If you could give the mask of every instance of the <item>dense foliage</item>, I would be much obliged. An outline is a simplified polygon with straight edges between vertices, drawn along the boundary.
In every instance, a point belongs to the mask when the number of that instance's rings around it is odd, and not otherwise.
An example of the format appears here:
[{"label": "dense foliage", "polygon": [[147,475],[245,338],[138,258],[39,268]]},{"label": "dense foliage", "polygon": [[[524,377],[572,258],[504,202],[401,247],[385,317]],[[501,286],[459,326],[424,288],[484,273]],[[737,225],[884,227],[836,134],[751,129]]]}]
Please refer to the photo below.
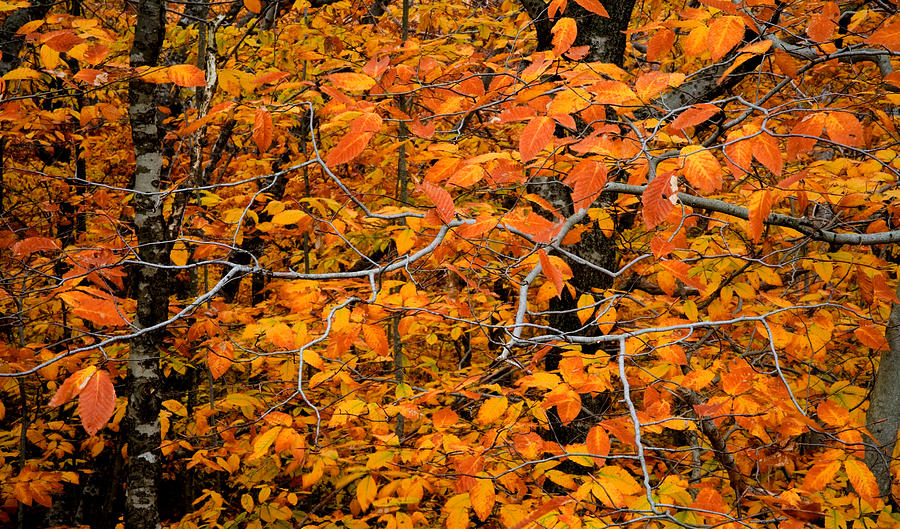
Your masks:
[{"label": "dense foliage", "polygon": [[[131,5],[94,0],[55,5],[0,1],[6,21],[28,14],[4,49],[0,106],[2,201],[0,216],[0,525],[129,527],[125,476],[138,457],[160,471],[154,506],[165,527],[467,528],[744,527],[894,527],[900,524],[882,459],[867,414],[895,294],[900,226],[898,135],[900,20],[893,3],[650,0],[634,7],[619,63],[597,61],[585,21],[610,17],[599,0],[554,0],[534,20],[517,2],[324,3],[170,3],[164,15],[165,40],[158,60],[134,58],[143,26]],[[141,418],[126,414],[130,397],[157,408],[160,445],[142,454],[128,443]],[[148,192],[136,167],[154,158],[162,165]],[[161,369],[157,385],[143,386],[136,365]],[[135,360],[134,347],[149,347],[158,354]],[[541,42],[541,23],[552,29],[550,43]],[[139,138],[148,119],[159,126]],[[161,218],[154,233],[141,222]]]}]

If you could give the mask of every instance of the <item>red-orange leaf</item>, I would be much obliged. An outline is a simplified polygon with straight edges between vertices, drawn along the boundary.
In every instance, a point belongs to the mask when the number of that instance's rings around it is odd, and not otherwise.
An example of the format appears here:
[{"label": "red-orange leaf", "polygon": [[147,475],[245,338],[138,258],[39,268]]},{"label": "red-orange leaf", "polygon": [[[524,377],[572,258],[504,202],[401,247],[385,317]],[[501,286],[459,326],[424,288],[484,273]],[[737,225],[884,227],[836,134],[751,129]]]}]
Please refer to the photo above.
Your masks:
[{"label": "red-orange leaf", "polygon": [[266,108],[260,107],[255,111],[254,125],[252,135],[254,141],[260,153],[267,151],[272,142],[273,136],[273,125],[271,115]]},{"label": "red-orange leaf", "polygon": [[61,249],[55,239],[39,236],[25,238],[15,243],[12,248],[14,256],[20,257],[40,251],[52,250],[53,251]]},{"label": "red-orange leaf", "polygon": [[781,177],[783,166],[782,154],[777,142],[776,138],[765,132],[753,137],[753,156],[776,176]]},{"label": "red-orange leaf", "polygon": [[114,298],[102,291],[88,287],[81,287],[81,290],[75,290],[59,294],[59,297],[72,307],[73,313],[81,318],[99,326],[121,326],[129,323],[123,316],[123,309]]},{"label": "red-orange leaf", "polygon": [[770,214],[773,200],[771,193],[768,189],[764,189],[755,192],[750,198],[748,206],[749,212],[749,234],[752,241],[758,242],[763,231],[764,226],[764,222]]},{"label": "red-orange leaf", "polygon": [[657,31],[649,40],[647,44],[647,60],[653,62],[657,62],[663,57],[673,50],[676,34],[670,29],[664,28]]},{"label": "red-orange leaf", "polygon": [[262,9],[261,0],[244,0],[244,4],[247,9],[253,13],[259,14]]},{"label": "red-orange leaf", "polygon": [[[589,452],[596,456],[604,457],[609,454],[610,446],[610,440],[606,431],[602,426],[596,425],[589,430],[586,441],[586,446]],[[602,459],[596,463],[600,466],[602,463]]]},{"label": "red-orange leaf", "polygon": [[87,382],[78,397],[78,411],[85,431],[93,437],[109,420],[115,411],[116,399],[115,389],[108,371],[99,369]]},{"label": "red-orange leaf", "polygon": [[791,131],[791,137],[787,140],[786,151],[788,160],[794,160],[799,159],[800,155],[808,153],[816,144],[824,126],[825,116],[820,113],[814,113],[806,117],[794,125]]},{"label": "red-orange leaf", "polygon": [[522,161],[527,162],[535,158],[542,149],[551,141],[555,127],[555,123],[552,118],[545,116],[540,116],[532,119],[525,127],[522,132],[520,137],[519,150]]},{"label": "red-orange leaf", "polygon": [[607,11],[603,5],[599,0],[575,0],[579,5],[588,11],[606,18],[610,17]]},{"label": "red-orange leaf", "polygon": [[574,42],[577,35],[577,26],[575,20],[569,17],[565,17],[558,20],[552,29],[553,38],[552,42],[554,46],[553,50],[556,55],[560,56],[568,50]]},{"label": "red-orange leaf", "polygon": [[723,16],[714,20],[710,26],[707,39],[707,43],[711,57],[715,61],[721,59],[739,43],[742,41],[744,34],[744,20],[738,16]]},{"label": "red-orange leaf", "polygon": [[68,402],[80,394],[88,380],[92,377],[97,370],[96,366],[90,366],[79,370],[69,376],[60,386],[48,404],[49,406],[54,407],[59,406]]},{"label": "red-orange leaf", "polygon": [[678,130],[699,125],[707,120],[719,111],[719,108],[712,104],[706,103],[694,105],[681,113],[671,124],[671,128]]},{"label": "red-orange leaf", "polygon": [[273,325],[266,330],[266,337],[269,342],[279,349],[290,350],[295,349],[295,338],[293,330],[285,323],[280,322]]},{"label": "red-orange leaf", "polygon": [[383,120],[377,113],[364,113],[352,121],[350,125],[350,132],[362,133],[369,132],[378,132],[382,126]]},{"label": "red-orange leaf", "polygon": [[352,91],[363,91],[372,88],[377,82],[366,74],[348,72],[346,73],[338,73],[327,76],[327,79],[333,83],[337,87],[343,90]]},{"label": "red-orange leaf", "polygon": [[857,118],[851,114],[846,112],[829,112],[825,120],[825,129],[831,139],[838,143],[852,147],[860,146],[863,136],[863,129]]},{"label": "red-orange leaf", "polygon": [[590,159],[584,159],[574,166],[565,179],[565,183],[573,188],[572,198],[575,211],[586,209],[598,198],[599,194],[607,182],[608,178],[606,164]]},{"label": "red-orange leaf", "polygon": [[868,44],[873,46],[882,45],[892,51],[900,51],[900,22],[894,22],[883,27],[874,32],[867,40]]},{"label": "red-orange leaf", "polygon": [[386,332],[384,330],[380,325],[362,325],[362,332],[365,343],[371,349],[379,356],[384,357],[389,355],[389,344]]},{"label": "red-orange leaf", "polygon": [[455,206],[451,197],[447,191],[442,188],[423,181],[419,187],[426,195],[436,207],[438,215],[443,222],[448,224],[454,219],[455,213]]},{"label": "red-orange leaf", "polygon": [[167,73],[170,80],[176,85],[184,87],[197,87],[206,85],[206,81],[204,72],[194,65],[189,64],[173,65],[168,68]]},{"label": "red-orange leaf", "polygon": [[372,132],[348,132],[338,143],[335,147],[330,150],[326,156],[325,161],[327,165],[333,168],[341,164],[350,162],[365,150],[373,134]]},{"label": "red-orange leaf", "polygon": [[642,203],[643,207],[642,211],[645,224],[648,229],[652,229],[665,220],[674,205],[673,197],[677,196],[677,178],[674,173],[669,172],[663,174],[657,175],[647,186],[642,196]]},{"label": "red-orange leaf", "polygon": [[564,281],[561,273],[550,261],[549,257],[543,249],[538,251],[539,259],[544,275],[552,282],[557,292],[557,296],[561,296],[564,286]]}]

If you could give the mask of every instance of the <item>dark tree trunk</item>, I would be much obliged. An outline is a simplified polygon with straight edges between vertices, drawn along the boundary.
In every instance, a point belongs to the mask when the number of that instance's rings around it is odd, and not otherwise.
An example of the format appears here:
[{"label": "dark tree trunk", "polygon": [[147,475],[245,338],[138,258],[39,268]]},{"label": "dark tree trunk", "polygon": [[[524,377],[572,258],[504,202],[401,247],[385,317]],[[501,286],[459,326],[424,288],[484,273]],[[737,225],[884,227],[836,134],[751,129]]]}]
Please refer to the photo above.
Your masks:
[{"label": "dark tree trunk", "polygon": [[[590,50],[584,60],[592,62],[602,62],[611,63],[621,66],[624,62],[624,56],[627,42],[625,31],[628,27],[635,2],[634,0],[603,0],[603,5],[611,17],[603,17],[587,11],[574,1],[570,1],[563,15],[557,15],[556,19],[561,16],[570,17],[576,20],[578,33],[573,46],[589,46]],[[523,6],[533,21],[537,38],[537,46],[539,50],[547,50],[552,48],[552,29],[554,22],[549,19],[546,2],[542,0],[521,0]]]},{"label": "dark tree trunk", "polygon": [[[878,484],[881,495],[887,500],[891,499],[892,477],[890,471],[890,464],[900,426],[900,304],[894,302],[885,332],[889,348],[881,357],[870,398],[870,402],[865,425],[877,442],[877,446],[873,444],[867,444],[865,462],[874,475]],[[900,283],[896,294],[900,298]]]},{"label": "dark tree trunk", "polygon": [[[168,318],[169,286],[168,270],[153,265],[168,265],[170,247],[159,193],[161,184],[163,160],[157,125],[157,104],[154,85],[136,79],[129,82],[129,114],[135,151],[134,198],[134,225],[138,241],[138,256],[142,264],[134,266],[131,272],[133,294],[137,302],[135,325],[139,330],[154,326]],[[131,341],[128,368],[128,406],[125,425],[128,448],[128,466],[126,480],[125,525],[126,529],[155,529],[159,527],[158,491],[161,463],[159,449],[161,432],[159,419],[162,383],[160,364],[162,329],[141,334]],[[161,0],[140,0],[134,40],[130,58],[131,67],[157,65],[165,31],[165,6]]]}]

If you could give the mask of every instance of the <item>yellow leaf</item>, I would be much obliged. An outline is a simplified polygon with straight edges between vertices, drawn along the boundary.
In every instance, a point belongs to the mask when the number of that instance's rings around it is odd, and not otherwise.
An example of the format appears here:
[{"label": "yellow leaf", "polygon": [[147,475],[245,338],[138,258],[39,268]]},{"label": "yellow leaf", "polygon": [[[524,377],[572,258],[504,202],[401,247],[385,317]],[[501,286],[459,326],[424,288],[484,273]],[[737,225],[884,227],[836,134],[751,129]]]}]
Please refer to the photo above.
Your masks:
[{"label": "yellow leaf", "polygon": [[363,511],[367,510],[376,497],[378,489],[374,479],[371,475],[368,475],[360,481],[357,487],[356,494],[356,498],[360,506]]},{"label": "yellow leaf", "polygon": [[867,468],[865,464],[855,459],[849,459],[844,462],[844,467],[850,482],[861,498],[871,506],[875,507],[879,493],[878,485],[872,472]]},{"label": "yellow leaf", "polygon": [[173,264],[177,266],[184,266],[187,264],[190,254],[184,242],[179,241],[174,244],[170,254],[170,258]]},{"label": "yellow leaf", "polygon": [[286,210],[274,215],[271,220],[272,224],[280,225],[297,224],[308,215],[300,210]]},{"label": "yellow leaf", "polygon": [[581,323],[584,324],[591,318],[594,310],[593,306],[594,302],[594,298],[589,294],[585,293],[580,296],[577,303],[578,310],[577,315]]},{"label": "yellow leaf", "polygon": [[263,456],[274,442],[283,428],[282,426],[275,426],[258,435],[254,440],[252,447],[253,449],[251,454],[247,459],[249,462]]},{"label": "yellow leaf", "polygon": [[481,424],[485,425],[494,421],[504,414],[508,406],[508,401],[506,397],[498,397],[494,398],[491,398],[484,402],[478,412],[477,421]]}]

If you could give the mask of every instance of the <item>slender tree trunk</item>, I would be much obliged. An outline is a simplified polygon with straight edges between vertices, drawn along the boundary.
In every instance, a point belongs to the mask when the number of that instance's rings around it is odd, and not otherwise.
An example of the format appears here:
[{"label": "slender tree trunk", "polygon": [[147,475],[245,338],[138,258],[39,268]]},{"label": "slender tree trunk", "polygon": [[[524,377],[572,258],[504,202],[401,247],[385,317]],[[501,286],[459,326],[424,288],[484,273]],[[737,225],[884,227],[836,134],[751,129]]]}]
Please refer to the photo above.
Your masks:
[{"label": "slender tree trunk", "polygon": [[[133,294],[137,302],[135,325],[142,330],[164,321],[168,315],[169,283],[167,270],[155,266],[169,263],[166,226],[159,194],[163,159],[156,120],[157,108],[154,85],[136,79],[129,82],[129,115],[136,158],[134,181],[134,224],[138,242],[138,256],[142,263],[131,270]],[[161,435],[159,417],[161,380],[160,359],[162,331],[143,333],[132,340],[128,365],[129,399],[126,420],[126,436],[128,444],[128,466],[126,482],[125,528],[130,529],[155,529],[159,527],[158,491],[161,463],[159,449]],[[131,66],[155,66],[158,61],[165,30],[164,5],[161,0],[140,0],[134,40],[130,58]]]},{"label": "slender tree trunk", "polygon": [[[865,425],[877,442],[878,446],[871,444],[867,446],[865,459],[867,465],[874,475],[878,484],[881,495],[887,499],[891,498],[892,477],[890,471],[890,463],[900,426],[900,304],[894,302],[886,328],[886,336],[889,348],[882,356],[875,378]],[[900,298],[900,283],[896,294]]]}]

